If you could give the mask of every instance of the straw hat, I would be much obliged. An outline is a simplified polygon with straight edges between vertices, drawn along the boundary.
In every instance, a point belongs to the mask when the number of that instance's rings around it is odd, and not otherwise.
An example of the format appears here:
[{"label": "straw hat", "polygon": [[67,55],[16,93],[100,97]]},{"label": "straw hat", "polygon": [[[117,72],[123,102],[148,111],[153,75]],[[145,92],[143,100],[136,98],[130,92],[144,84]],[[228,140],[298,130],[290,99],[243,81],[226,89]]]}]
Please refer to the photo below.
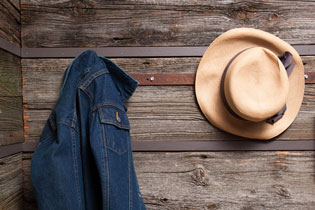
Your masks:
[{"label": "straw hat", "polygon": [[215,126],[223,130],[236,135],[248,138],[259,139],[269,139],[278,135],[288,128],[297,116],[302,103],[304,91],[304,69],[302,61],[299,55],[293,47],[286,42],[271,34],[258,29],[246,28],[237,28],[228,31],[216,38],[207,49],[202,58],[199,64],[196,75],[195,88],[196,97],[201,110],[209,121]]}]

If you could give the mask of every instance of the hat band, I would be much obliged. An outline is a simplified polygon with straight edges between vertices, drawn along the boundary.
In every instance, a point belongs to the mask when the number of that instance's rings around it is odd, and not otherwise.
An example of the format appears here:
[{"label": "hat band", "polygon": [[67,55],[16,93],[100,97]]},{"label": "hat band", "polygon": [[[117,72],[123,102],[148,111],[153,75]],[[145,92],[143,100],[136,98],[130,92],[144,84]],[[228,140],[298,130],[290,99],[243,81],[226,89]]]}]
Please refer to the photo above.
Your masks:
[{"label": "hat band", "polygon": [[[245,48],[232,57],[225,68],[223,73],[222,76],[220,86],[220,92],[222,99],[223,103],[228,111],[234,116],[240,119],[249,121],[245,119],[236,114],[229,105],[226,99],[224,89],[224,83],[227,71],[232,62],[242,53],[251,48]],[[283,55],[278,56],[278,57],[284,66],[288,76],[289,77],[296,63],[293,61],[293,57],[291,53],[287,51],[282,54]],[[285,104],[280,111],[273,116],[267,119],[266,121],[271,124],[273,124],[282,118],[287,108]]]}]

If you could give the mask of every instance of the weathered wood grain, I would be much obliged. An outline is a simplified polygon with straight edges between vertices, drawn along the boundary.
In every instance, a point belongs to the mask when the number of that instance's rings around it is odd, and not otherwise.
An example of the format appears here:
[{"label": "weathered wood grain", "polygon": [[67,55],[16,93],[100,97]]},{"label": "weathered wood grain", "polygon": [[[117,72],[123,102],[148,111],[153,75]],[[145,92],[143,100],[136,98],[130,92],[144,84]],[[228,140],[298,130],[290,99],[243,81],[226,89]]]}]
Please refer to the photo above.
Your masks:
[{"label": "weathered wood grain", "polygon": [[[221,131],[211,125],[204,117],[195,101],[194,90],[192,86],[164,86],[160,87],[156,86],[140,86],[127,104],[128,108],[128,114],[131,126],[131,135],[133,140],[200,140],[241,139]],[[314,96],[315,86],[308,85],[305,94],[303,105],[296,119],[287,131],[276,139],[291,139],[295,140],[302,139],[313,139],[315,135],[314,130],[315,104]],[[39,104],[29,104],[25,101],[24,108],[25,119],[24,123],[25,127],[25,141],[30,142],[37,141],[44,125],[55,102],[52,98],[55,96],[46,92],[45,99],[51,99],[51,102],[45,101]],[[39,102],[41,98],[35,99]]]},{"label": "weathered wood grain", "polygon": [[[111,58],[112,62],[113,61],[123,69],[130,74],[145,73],[149,74],[176,73],[195,73],[198,67],[201,57],[170,57],[166,58]],[[64,71],[73,59],[69,59],[61,58],[59,59],[22,59],[22,67],[24,71],[37,71],[35,72],[46,71],[52,72],[57,71]],[[315,72],[315,56],[302,56],[304,67],[305,72]]]},{"label": "weathered wood grain", "polygon": [[31,176],[30,178],[31,172],[31,158],[33,153],[23,153],[23,188],[24,192],[23,196],[24,202],[24,210],[33,210],[37,209],[37,205],[33,187],[32,188],[31,180]]},{"label": "weathered wood grain", "polygon": [[315,18],[314,14],[315,2],[309,1],[286,1],[282,0],[272,1],[258,1],[254,0],[246,1],[216,1],[188,0],[184,1],[146,0],[136,1],[132,0],[120,1],[107,1],[95,0],[91,1],[67,0],[54,1],[50,0],[41,1],[35,0],[21,0],[22,31],[22,47],[87,47],[118,46],[192,46],[207,45],[223,32],[229,29],[237,27],[249,27],[258,28],[272,33],[292,44],[314,44],[315,34]]},{"label": "weathered wood grain", "polygon": [[[314,168],[315,159],[314,152],[284,152],[178,152],[174,153],[164,152],[157,152],[153,153],[143,152],[134,152],[134,162],[139,184],[146,206],[148,210],[184,209],[209,210],[213,209],[246,210],[275,210],[289,210],[313,209],[315,204],[315,166]],[[25,203],[26,209],[36,209],[36,204],[33,189],[30,183],[30,164],[32,153],[24,153],[23,159]]]},{"label": "weathered wood grain", "polygon": [[21,86],[21,67],[20,58],[2,50],[0,50],[0,146],[19,142],[23,142],[23,121],[22,116],[23,112],[22,100],[21,93],[22,95]]},{"label": "weathered wood grain", "polygon": [[20,46],[20,41],[21,37],[20,34],[21,30],[20,29],[20,17],[19,4],[19,0],[4,0],[0,1],[0,38],[2,38],[8,41],[17,45],[18,46]]},{"label": "weathered wood grain", "polygon": [[[25,128],[24,126],[25,141],[37,141],[41,131],[51,109],[54,105],[57,99],[59,90],[61,85],[62,76],[65,69],[72,59],[22,59],[23,73],[23,86],[24,120]],[[133,58],[131,59],[111,59],[114,61],[129,73],[162,73],[166,72],[170,73],[174,73],[179,71],[185,73],[185,72],[189,73],[194,71],[198,65],[200,58]],[[140,132],[146,131],[147,128],[143,128],[139,125]],[[207,124],[204,121],[202,126],[208,128]],[[165,124],[166,129],[170,123]],[[155,120],[154,125],[159,122]],[[147,133],[151,130],[148,130],[144,133]],[[163,125],[161,120],[161,124],[159,127]],[[176,125],[174,124],[171,128],[172,128]]]},{"label": "weathered wood grain", "polygon": [[[113,61],[123,69],[130,74],[141,73],[195,73],[201,58],[199,57],[171,57],[167,58],[111,58],[112,62]],[[21,62],[24,71],[34,71],[38,72],[45,71],[52,72],[57,71],[57,72],[65,70],[70,63],[73,59],[60,58],[58,59],[27,59],[23,58]],[[315,56],[303,56],[303,62],[305,59],[305,69],[307,65],[311,66],[306,70],[312,69],[312,66],[315,72]]]},{"label": "weathered wood grain", "polygon": [[21,63],[20,58],[5,51],[0,49],[0,96],[18,96],[20,97],[22,92],[21,88],[22,84],[21,77]]},{"label": "weathered wood grain", "polygon": [[[208,122],[200,111],[196,101],[193,86],[180,86],[176,87],[168,86],[157,87],[151,86],[144,87],[140,85],[128,103],[128,114],[132,129],[131,131],[133,140],[192,140],[196,139],[200,140],[223,139],[240,139],[238,137],[222,132],[214,127]],[[22,59],[23,85],[24,125],[25,141],[32,142],[37,141],[47,118],[51,110],[54,106],[58,97],[64,70],[71,60],[69,59]],[[190,73],[195,72],[200,58],[139,58],[137,59],[131,58],[129,59],[112,59],[129,73],[167,73],[171,72],[184,73]],[[303,104],[300,112],[297,118],[287,131],[282,135],[277,139],[314,139],[315,135],[314,131],[315,101],[315,84],[307,84]],[[314,64],[314,57],[305,57],[305,69],[312,71]]]},{"label": "weathered wood grain", "polygon": [[301,57],[304,65],[304,71],[307,72],[315,72],[315,57],[313,56],[303,56]]},{"label": "weathered wood grain", "polygon": [[0,146],[5,145],[16,143],[24,141],[23,136],[23,121],[22,117],[23,113],[22,98],[20,97],[12,97],[0,96]]},{"label": "weathered wood grain", "polygon": [[[24,141],[23,136],[22,101],[21,80],[21,67],[20,58],[4,51],[0,49],[0,146],[11,144]],[[22,159],[22,153],[18,153],[0,159],[0,210],[18,210],[23,209],[23,182]],[[0,38],[4,39],[20,47],[20,21],[19,0],[4,0],[0,2]]]},{"label": "weathered wood grain", "polygon": [[22,152],[17,154],[1,158],[0,161],[0,210],[18,210],[23,209],[23,185],[22,156]]},{"label": "weathered wood grain", "polygon": [[19,11],[20,11],[20,0],[7,0]]}]

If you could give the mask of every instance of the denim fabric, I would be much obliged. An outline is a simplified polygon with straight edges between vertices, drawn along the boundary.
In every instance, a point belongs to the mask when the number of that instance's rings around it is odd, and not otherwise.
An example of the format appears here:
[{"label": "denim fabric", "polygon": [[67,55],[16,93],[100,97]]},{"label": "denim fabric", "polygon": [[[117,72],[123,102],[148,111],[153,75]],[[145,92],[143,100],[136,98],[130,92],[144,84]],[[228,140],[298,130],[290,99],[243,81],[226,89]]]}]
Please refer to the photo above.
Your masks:
[{"label": "denim fabric", "polygon": [[40,137],[38,147],[33,155],[31,165],[31,179],[39,210],[96,210],[100,209],[107,210],[145,210],[145,206],[140,192],[134,167],[130,133],[130,124],[126,113],[127,109],[124,103],[133,94],[139,83],[109,59],[99,56],[93,50],[87,50],[74,59],[64,72],[63,81],[58,99],[45,124]]}]

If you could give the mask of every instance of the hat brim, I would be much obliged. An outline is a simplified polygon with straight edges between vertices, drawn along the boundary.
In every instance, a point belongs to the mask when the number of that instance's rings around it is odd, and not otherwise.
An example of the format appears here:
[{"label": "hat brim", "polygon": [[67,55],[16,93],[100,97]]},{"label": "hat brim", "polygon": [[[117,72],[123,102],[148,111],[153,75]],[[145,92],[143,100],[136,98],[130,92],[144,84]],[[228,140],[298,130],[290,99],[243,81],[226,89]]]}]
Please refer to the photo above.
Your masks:
[{"label": "hat brim", "polygon": [[[243,137],[255,139],[270,139],[280,134],[289,127],[296,117],[298,113],[302,103],[304,92],[305,81],[304,76],[304,67],[301,58],[295,49],[286,42],[271,34],[258,29],[248,28],[236,28],[223,33],[212,42],[205,52],[199,64],[196,75],[195,86],[195,92],[197,100],[201,110],[209,121],[215,126],[227,132]],[[220,84],[223,72],[230,59],[238,52],[249,47],[263,47],[268,49],[277,55],[281,55],[287,50],[293,55],[293,59],[296,64],[292,72],[289,77],[289,95],[286,103],[287,109],[284,115],[280,120],[273,124],[265,122],[252,122],[237,118],[230,113],[224,106],[220,93]]]}]

